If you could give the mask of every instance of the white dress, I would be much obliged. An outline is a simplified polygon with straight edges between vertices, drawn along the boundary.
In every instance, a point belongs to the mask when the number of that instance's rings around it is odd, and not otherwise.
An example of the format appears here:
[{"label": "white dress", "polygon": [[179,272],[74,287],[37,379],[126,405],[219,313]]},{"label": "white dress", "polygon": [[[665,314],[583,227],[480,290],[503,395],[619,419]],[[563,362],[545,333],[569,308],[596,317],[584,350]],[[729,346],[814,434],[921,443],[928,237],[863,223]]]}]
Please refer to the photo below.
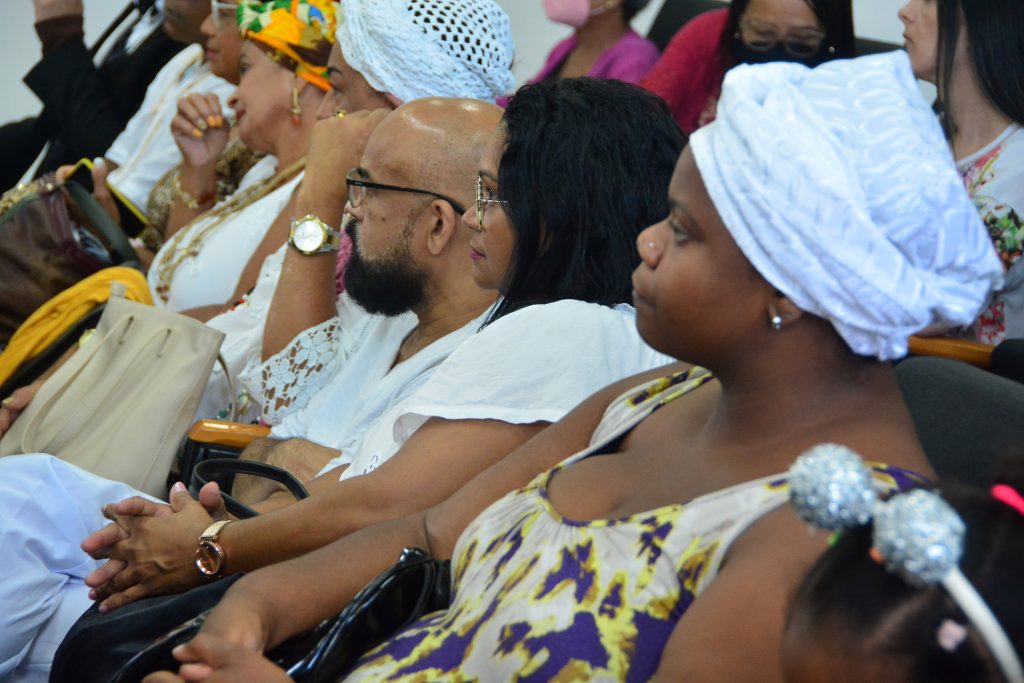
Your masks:
[{"label": "white dress", "polygon": [[[201,216],[169,239],[156,254],[147,276],[155,305],[177,312],[201,306],[223,304],[234,294],[242,272],[303,176],[299,174],[262,198],[225,217]],[[273,176],[277,169],[277,159],[269,156],[263,158],[246,174],[234,196]],[[161,269],[181,259],[167,283],[162,283]],[[166,296],[161,294],[161,284],[168,285]],[[217,221],[221,221],[204,235],[204,231]]]},{"label": "white dress", "polygon": [[567,299],[547,304],[530,306],[504,316],[465,340],[416,392],[391,407],[364,436],[356,448],[345,449],[340,463],[351,464],[342,474],[342,479],[368,473],[394,455],[419,427],[432,418],[495,420],[513,424],[556,422],[594,392],[622,378],[673,362],[672,358],[652,350],[640,337],[635,326],[635,309],[627,304],[611,307]]}]

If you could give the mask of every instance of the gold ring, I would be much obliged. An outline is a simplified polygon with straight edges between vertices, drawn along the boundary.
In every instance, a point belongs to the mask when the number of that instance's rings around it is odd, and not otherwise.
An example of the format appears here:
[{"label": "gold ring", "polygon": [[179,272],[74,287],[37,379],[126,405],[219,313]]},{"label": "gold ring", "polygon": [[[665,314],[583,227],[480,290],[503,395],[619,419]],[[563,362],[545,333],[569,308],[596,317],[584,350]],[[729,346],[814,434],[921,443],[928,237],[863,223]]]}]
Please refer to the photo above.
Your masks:
[{"label": "gold ring", "polygon": [[333,116],[339,119],[343,119],[347,114],[348,112],[344,109],[339,109],[334,112]]}]

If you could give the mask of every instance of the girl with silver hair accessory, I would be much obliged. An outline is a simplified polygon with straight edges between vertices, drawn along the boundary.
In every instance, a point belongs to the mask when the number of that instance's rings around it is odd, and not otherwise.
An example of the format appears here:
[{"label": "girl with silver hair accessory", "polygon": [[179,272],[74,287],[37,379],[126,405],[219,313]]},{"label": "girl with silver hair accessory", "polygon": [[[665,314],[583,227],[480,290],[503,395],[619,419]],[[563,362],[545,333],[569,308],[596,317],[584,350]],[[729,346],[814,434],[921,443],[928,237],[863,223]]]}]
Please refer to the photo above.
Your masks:
[{"label": "girl with silver hair accessory", "polygon": [[871,489],[867,467],[855,453],[841,446],[822,445],[800,457],[790,472],[791,500],[800,517],[812,525],[839,533],[835,542],[810,571],[791,608],[783,643],[783,666],[787,683],[827,680],[839,683],[862,681],[921,683],[1021,683],[1024,679],[1018,652],[1024,639],[1024,513],[1024,477],[1012,475],[986,492],[956,485],[941,488],[941,493],[919,489],[881,501]]}]

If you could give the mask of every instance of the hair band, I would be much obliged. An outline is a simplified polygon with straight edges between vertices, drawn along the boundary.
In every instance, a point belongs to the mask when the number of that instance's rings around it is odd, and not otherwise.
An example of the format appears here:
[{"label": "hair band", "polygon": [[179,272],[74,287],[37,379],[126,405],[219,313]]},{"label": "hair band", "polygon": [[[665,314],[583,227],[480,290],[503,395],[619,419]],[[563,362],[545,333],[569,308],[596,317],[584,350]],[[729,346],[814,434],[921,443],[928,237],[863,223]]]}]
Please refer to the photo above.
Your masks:
[{"label": "hair band", "polygon": [[1009,506],[1024,516],[1024,497],[1012,487],[1004,484],[1000,484],[992,487],[990,491],[992,496],[997,500]]},{"label": "hair band", "polygon": [[[875,492],[871,472],[860,457],[847,447],[835,444],[822,444],[801,455],[789,470],[790,498],[798,514],[807,522],[824,529],[837,530],[873,523],[871,557],[881,557],[887,570],[900,576],[910,585],[919,588],[941,584],[978,632],[1008,683],[1024,683],[1024,671],[1012,643],[988,605],[959,568],[966,526],[956,511],[935,492],[918,489],[881,501]],[[1024,508],[1024,502],[1013,488],[993,487],[993,495],[1016,509]]]}]

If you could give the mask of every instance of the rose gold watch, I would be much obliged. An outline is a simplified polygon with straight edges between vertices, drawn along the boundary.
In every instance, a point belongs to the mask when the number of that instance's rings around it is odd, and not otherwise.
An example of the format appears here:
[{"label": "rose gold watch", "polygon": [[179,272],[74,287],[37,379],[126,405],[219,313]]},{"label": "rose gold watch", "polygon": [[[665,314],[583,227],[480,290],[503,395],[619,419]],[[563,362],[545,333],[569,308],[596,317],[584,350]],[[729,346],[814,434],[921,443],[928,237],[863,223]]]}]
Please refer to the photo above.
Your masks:
[{"label": "rose gold watch", "polygon": [[222,520],[213,523],[201,534],[195,556],[195,564],[199,572],[204,576],[217,578],[223,575],[226,565],[224,549],[217,541],[217,537],[224,527],[233,520]]}]

